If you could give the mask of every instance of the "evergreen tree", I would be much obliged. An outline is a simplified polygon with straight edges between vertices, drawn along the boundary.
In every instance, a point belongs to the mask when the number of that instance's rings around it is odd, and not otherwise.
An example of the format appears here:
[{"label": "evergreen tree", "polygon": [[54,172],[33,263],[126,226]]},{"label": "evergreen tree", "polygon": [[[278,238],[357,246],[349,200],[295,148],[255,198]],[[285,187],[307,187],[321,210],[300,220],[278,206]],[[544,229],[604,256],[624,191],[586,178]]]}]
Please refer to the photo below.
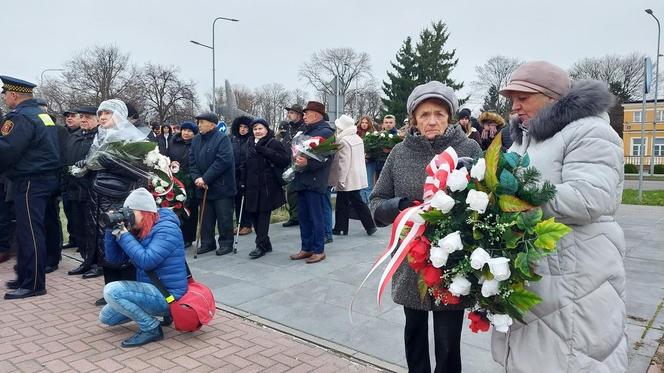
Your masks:
[{"label": "evergreen tree", "polygon": [[382,99],[384,106],[384,114],[393,114],[397,119],[397,125],[400,126],[404,119],[407,117],[406,104],[407,97],[418,84],[415,72],[415,62],[416,56],[412,45],[412,41],[411,37],[407,37],[398,53],[396,57],[396,62],[391,62],[391,66],[395,71],[394,73],[387,71],[389,81],[383,81],[383,91],[388,99]]},{"label": "evergreen tree", "polygon": [[[395,115],[397,119],[397,123],[401,123],[407,116],[406,104],[408,96],[416,86],[434,80],[439,81],[457,91],[463,87],[463,82],[458,83],[450,78],[450,74],[459,61],[455,57],[455,50],[447,51],[443,48],[449,37],[446,24],[441,21],[437,21],[432,24],[430,29],[424,29],[419,36],[419,40],[413,49],[411,37],[406,38],[402,47],[396,55],[396,62],[391,63],[395,73],[387,72],[389,81],[383,81],[383,91],[387,98],[383,99],[384,107],[384,112]],[[466,100],[459,100],[461,104]],[[450,113],[453,117],[457,113]]]},{"label": "evergreen tree", "polygon": [[509,115],[511,107],[510,101],[500,96],[498,88],[493,84],[489,89],[486,96],[484,98],[484,103],[481,111],[489,111],[497,113],[503,117],[507,122],[509,119]]}]

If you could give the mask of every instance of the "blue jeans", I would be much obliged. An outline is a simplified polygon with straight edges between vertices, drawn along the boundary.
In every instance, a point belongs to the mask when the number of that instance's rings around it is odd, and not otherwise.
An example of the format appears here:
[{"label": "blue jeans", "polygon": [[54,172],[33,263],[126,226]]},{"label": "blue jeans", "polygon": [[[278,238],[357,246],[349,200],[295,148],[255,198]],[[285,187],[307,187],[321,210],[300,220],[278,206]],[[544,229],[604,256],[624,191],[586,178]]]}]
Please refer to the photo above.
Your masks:
[{"label": "blue jeans", "polygon": [[360,193],[362,199],[365,203],[369,203],[369,196],[372,191],[374,183],[375,168],[376,166],[374,161],[368,161],[365,163],[366,167],[367,177],[368,183],[368,187],[361,190]]},{"label": "blue jeans", "polygon": [[134,320],[138,325],[141,331],[146,331],[154,329],[160,325],[160,321],[155,318],[155,316],[170,316],[169,307],[163,296],[156,286],[151,284],[134,281],[115,281],[105,285],[103,292],[104,298],[107,303],[100,312],[99,319],[102,323],[111,326],[125,323]]},{"label": "blue jeans", "polygon": [[326,194],[312,191],[298,191],[298,210],[300,226],[301,242],[302,244],[301,251],[312,252],[316,254],[320,254],[324,252],[325,226],[324,206],[326,205],[328,199]]},{"label": "blue jeans", "polygon": [[332,240],[333,238],[332,232],[333,226],[333,213],[331,201],[331,190],[332,188],[328,186],[325,196],[325,200],[323,206],[324,217],[325,227],[325,240]]}]

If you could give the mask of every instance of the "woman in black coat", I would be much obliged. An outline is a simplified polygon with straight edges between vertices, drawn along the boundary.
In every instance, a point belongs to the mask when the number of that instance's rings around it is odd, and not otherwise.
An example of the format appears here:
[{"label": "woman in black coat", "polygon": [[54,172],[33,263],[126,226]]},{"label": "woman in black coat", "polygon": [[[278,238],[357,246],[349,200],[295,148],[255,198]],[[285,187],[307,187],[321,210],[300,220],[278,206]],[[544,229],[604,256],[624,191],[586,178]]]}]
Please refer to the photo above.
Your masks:
[{"label": "woman in black coat", "polygon": [[253,136],[246,143],[246,159],[241,173],[243,178],[239,188],[244,189],[244,212],[252,218],[256,233],[256,249],[249,254],[250,258],[255,259],[261,257],[267,252],[273,251],[268,234],[271,212],[286,203],[285,193],[280,183],[281,174],[284,169],[290,165],[290,154],[283,144],[274,138],[274,133],[270,128],[268,122],[263,119],[256,119],[251,124]]},{"label": "woman in black coat", "polygon": [[195,239],[196,234],[198,211],[198,201],[195,195],[195,187],[190,175],[189,158],[191,143],[195,135],[198,134],[198,127],[192,122],[187,121],[180,124],[180,132],[172,136],[166,155],[170,158],[171,162],[179,162],[179,169],[174,176],[184,184],[187,195],[184,205],[189,211],[189,216],[179,216],[181,221],[181,229],[185,243],[185,247],[189,247]]},{"label": "woman in black coat", "polygon": [[[236,180],[242,180],[241,170],[243,165],[246,160],[246,147],[247,142],[251,137],[251,127],[252,119],[247,116],[239,116],[233,120],[231,128],[231,140],[233,148],[233,153],[235,165],[235,174]],[[239,235],[244,235],[252,233],[252,221],[248,214],[243,214],[240,216],[242,193],[238,193],[235,198],[235,210],[236,218],[239,223],[234,234],[236,234],[239,229]]]}]

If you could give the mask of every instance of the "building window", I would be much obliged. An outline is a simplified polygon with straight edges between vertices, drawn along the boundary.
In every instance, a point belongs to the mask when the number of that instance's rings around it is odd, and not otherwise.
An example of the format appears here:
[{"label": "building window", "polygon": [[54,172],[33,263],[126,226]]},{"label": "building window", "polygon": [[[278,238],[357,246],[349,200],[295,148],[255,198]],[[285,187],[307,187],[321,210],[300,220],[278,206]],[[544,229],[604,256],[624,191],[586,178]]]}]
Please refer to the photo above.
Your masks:
[{"label": "building window", "polygon": [[664,110],[658,110],[657,113],[657,122],[664,122]]},{"label": "building window", "polygon": [[640,111],[636,111],[638,112],[634,112],[633,117],[633,122],[638,123],[642,122],[642,112]]},{"label": "building window", "polygon": [[645,140],[646,147],[647,145],[647,139],[637,138],[632,138],[631,141],[631,155],[634,156],[639,156],[642,154],[640,153],[642,146],[642,140]]},{"label": "building window", "polygon": [[654,144],[654,155],[657,156],[664,156],[664,138],[656,138]]}]

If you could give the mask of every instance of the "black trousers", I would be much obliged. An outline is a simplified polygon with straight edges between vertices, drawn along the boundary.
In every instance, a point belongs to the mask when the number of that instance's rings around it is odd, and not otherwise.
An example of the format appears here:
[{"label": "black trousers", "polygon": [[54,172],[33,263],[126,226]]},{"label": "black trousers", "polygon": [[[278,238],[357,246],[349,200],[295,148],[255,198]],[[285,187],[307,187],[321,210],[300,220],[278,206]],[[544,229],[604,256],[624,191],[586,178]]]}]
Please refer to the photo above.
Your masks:
[{"label": "black trousers", "polygon": [[89,206],[87,201],[70,200],[69,203],[70,214],[68,219],[71,221],[72,230],[69,241],[77,244],[80,253],[83,259],[85,259],[90,250],[94,250],[94,246],[90,247],[87,236],[93,234],[89,229],[89,225],[86,221],[86,216]]},{"label": "black trousers", "polygon": [[288,208],[289,218],[290,221],[299,221],[298,208],[298,193],[295,191],[293,191],[292,183],[288,183],[286,187],[286,192]]},{"label": "black trousers", "polygon": [[[449,311],[433,311],[435,355],[436,363],[435,373],[461,373],[460,339],[463,322],[464,310],[451,310]],[[408,367],[410,373],[431,373],[431,367],[429,353],[428,328],[428,319],[429,311],[418,310],[404,307],[404,311],[406,318],[405,330],[404,331],[406,356]]]},{"label": "black trousers", "polygon": [[6,202],[7,197],[6,184],[0,183],[0,253],[2,252],[9,251],[11,246],[15,231],[14,216],[14,209],[13,202]]},{"label": "black trousers", "polygon": [[189,201],[187,201],[187,208],[189,209],[190,215],[181,219],[181,229],[183,236],[184,242],[188,242],[190,243],[196,241],[196,234],[198,223],[198,214],[199,208],[198,203],[199,201],[195,198],[193,198]]},{"label": "black trousers", "polygon": [[365,230],[367,230],[376,227],[368,207],[363,201],[359,190],[354,191],[338,191],[337,195],[335,213],[335,225],[334,230],[348,232],[350,211],[352,208],[360,220]]},{"label": "black trousers", "polygon": [[17,228],[16,232],[19,246],[17,256],[17,271],[20,288],[36,291],[45,290],[45,273],[46,239],[44,220],[47,202],[56,190],[58,186],[57,177],[53,177],[15,181],[13,187]]},{"label": "black trousers", "polygon": [[60,198],[56,193],[49,197],[47,202],[44,219],[45,232],[46,236],[46,266],[54,266],[58,265],[61,259],[61,254],[63,242],[62,226],[59,214],[60,214],[60,210],[59,206]]},{"label": "black trousers", "polygon": [[257,248],[265,252],[271,250],[272,248],[270,240],[268,233],[269,231],[271,211],[265,212],[259,212],[247,213],[251,218],[254,223],[254,225],[256,236],[255,243]]},{"label": "black trousers", "polygon": [[215,239],[215,224],[219,233],[218,243],[220,249],[232,248],[233,242],[233,217],[234,197],[228,197],[215,200],[207,200],[206,202],[201,224],[201,247],[206,248],[216,248]]}]

